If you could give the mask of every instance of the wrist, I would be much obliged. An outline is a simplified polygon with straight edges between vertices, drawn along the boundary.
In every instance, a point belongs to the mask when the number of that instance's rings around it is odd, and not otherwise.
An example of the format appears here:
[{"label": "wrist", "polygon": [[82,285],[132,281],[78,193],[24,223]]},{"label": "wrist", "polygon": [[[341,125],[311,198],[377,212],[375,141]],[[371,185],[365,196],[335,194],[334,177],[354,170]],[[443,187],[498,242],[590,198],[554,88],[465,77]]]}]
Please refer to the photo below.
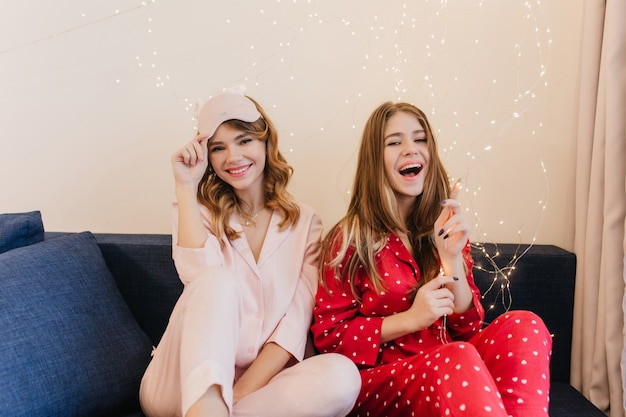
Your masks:
[{"label": "wrist", "polygon": [[175,182],[175,192],[178,196],[179,192],[181,194],[187,194],[191,193],[195,196],[197,192],[198,186],[198,184],[192,183],[179,182]]},{"label": "wrist", "polygon": [[404,335],[416,332],[424,329],[428,327],[428,326],[421,322],[420,316],[417,312],[410,308],[402,312],[389,316],[398,320],[398,325],[400,332]]},{"label": "wrist", "polygon": [[459,278],[466,277],[466,272],[465,263],[463,257],[460,255],[455,257],[452,259],[441,259],[441,268],[443,275],[448,276],[453,276]]},{"label": "wrist", "polygon": [[388,316],[382,318],[380,344],[385,343],[395,339],[414,332],[418,330],[415,325],[415,320],[413,316],[406,311]]}]

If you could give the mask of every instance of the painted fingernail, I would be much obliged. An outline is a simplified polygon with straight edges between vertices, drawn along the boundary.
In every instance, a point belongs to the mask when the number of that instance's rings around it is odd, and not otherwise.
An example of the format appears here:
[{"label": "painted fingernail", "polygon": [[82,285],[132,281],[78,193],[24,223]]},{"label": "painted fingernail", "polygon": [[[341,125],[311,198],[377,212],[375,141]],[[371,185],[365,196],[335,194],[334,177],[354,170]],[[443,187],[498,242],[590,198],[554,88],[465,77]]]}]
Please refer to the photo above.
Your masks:
[{"label": "painted fingernail", "polygon": [[442,229],[438,232],[438,236],[440,236],[444,233],[444,229]]},{"label": "painted fingernail", "polygon": [[443,206],[447,204],[445,203],[448,201],[444,200],[439,203],[439,204]]},{"label": "painted fingernail", "polygon": [[444,240],[448,238],[449,236],[447,233],[443,238]]},{"label": "painted fingernail", "polygon": [[457,277],[453,277],[454,282],[455,281],[458,281],[460,279]]}]

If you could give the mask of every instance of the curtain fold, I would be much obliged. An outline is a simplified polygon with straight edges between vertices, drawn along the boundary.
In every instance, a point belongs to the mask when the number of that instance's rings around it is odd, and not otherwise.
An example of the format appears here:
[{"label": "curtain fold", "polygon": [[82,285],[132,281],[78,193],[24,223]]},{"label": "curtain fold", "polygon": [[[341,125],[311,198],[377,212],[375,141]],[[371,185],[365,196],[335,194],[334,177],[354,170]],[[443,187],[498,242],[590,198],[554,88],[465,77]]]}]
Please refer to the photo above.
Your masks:
[{"label": "curtain fold", "polygon": [[625,336],[624,327],[626,312],[626,300],[625,296],[626,276],[624,265],[626,258],[626,241],[624,232],[626,224],[626,2],[617,0],[587,0],[584,4],[584,14],[580,74],[578,133],[576,147],[575,250],[577,257],[577,271],[572,351],[571,383],[597,406],[613,417],[625,417],[624,392],[626,377],[621,369],[622,364],[626,365]]}]

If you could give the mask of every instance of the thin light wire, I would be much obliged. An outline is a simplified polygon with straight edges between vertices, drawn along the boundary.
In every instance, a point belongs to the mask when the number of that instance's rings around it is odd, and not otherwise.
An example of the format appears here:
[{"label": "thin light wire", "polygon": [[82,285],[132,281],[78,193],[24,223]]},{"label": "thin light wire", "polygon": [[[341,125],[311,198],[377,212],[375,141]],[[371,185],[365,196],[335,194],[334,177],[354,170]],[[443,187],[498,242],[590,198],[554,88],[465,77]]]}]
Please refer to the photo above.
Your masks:
[{"label": "thin light wire", "polygon": [[110,15],[105,16],[95,20],[71,27],[61,31],[24,43],[16,45],[0,51],[0,55],[1,55],[31,46],[52,39],[57,38],[72,32],[92,26],[96,25],[101,23],[135,11],[146,6],[148,3],[142,2],[141,4],[122,11],[117,11]]}]

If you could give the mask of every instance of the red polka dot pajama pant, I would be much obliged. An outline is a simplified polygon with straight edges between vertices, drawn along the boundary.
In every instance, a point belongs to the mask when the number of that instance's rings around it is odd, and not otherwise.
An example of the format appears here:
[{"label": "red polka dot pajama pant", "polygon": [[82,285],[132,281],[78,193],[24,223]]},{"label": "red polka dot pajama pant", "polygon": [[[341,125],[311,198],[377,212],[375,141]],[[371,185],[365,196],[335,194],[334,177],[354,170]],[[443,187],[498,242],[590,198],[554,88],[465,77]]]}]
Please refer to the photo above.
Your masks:
[{"label": "red polka dot pajama pant", "polygon": [[355,407],[350,415],[361,417],[426,417],[457,416],[480,417],[489,416],[506,417],[547,417],[549,398],[549,364],[552,344],[549,332],[540,318],[533,313],[525,311],[512,311],[502,315],[468,342],[454,342],[440,345],[428,350],[422,355],[411,356],[396,362],[361,370],[362,388]]}]

